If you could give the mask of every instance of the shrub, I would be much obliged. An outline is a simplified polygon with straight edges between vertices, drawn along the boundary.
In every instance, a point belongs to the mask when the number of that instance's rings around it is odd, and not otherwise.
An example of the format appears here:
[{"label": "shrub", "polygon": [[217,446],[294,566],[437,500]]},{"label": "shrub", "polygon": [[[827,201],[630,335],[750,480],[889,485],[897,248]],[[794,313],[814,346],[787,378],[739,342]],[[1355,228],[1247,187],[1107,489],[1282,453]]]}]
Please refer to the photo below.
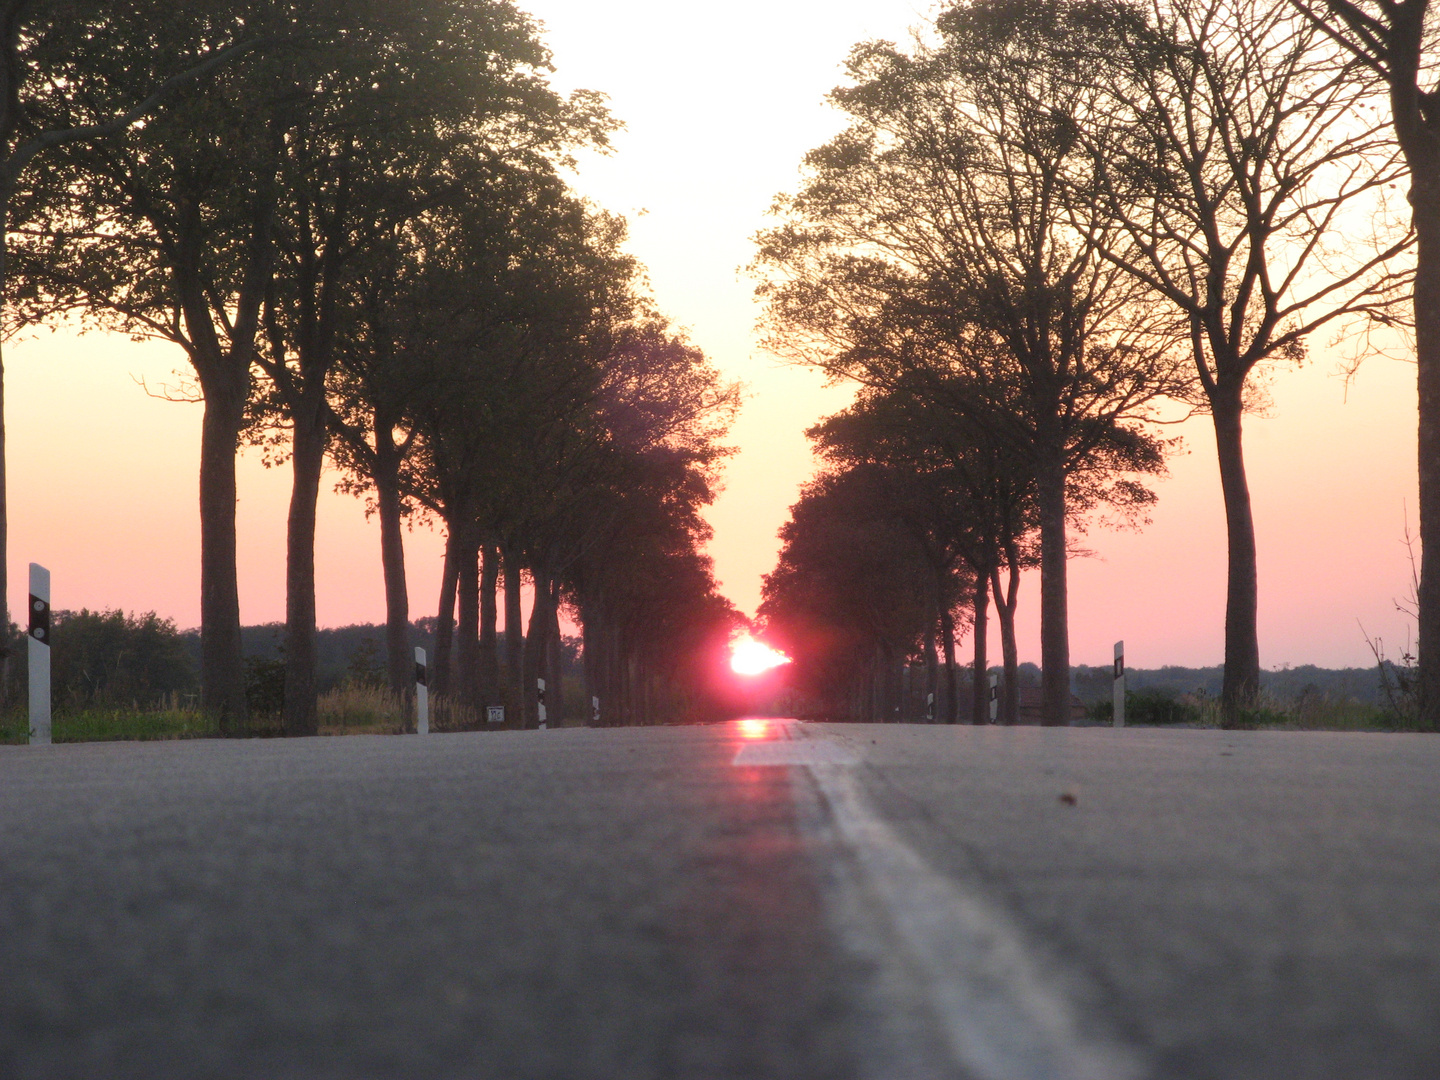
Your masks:
[{"label": "shrub", "polygon": [[80,612],[56,611],[52,619],[52,695],[57,704],[76,706],[96,704],[155,704],[167,695],[193,690],[198,680],[188,651],[172,620],[162,619],[154,612],[130,616],[119,610],[92,612],[83,608]]},{"label": "shrub", "polygon": [[1125,715],[1127,723],[1158,725],[1196,722],[1201,719],[1200,712],[1193,704],[1181,699],[1174,690],[1166,688],[1153,688],[1126,693]]},{"label": "shrub", "polygon": [[251,656],[246,658],[245,687],[247,706],[252,715],[278,715],[283,708],[286,664],[283,658],[267,658]]}]

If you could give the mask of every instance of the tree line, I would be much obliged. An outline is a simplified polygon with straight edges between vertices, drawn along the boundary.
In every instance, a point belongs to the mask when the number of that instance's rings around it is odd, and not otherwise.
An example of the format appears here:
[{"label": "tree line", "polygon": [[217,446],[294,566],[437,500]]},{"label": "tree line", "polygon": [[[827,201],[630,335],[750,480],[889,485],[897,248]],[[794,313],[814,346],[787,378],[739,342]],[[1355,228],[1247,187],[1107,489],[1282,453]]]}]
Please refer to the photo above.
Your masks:
[{"label": "tree line", "polygon": [[[1424,389],[1440,369],[1426,323],[1437,309],[1422,217],[1437,181],[1433,98],[1417,89],[1435,28],[1424,3],[1304,3],[1294,0],[966,0],[948,5],[904,47],[880,40],[857,44],[847,59],[847,82],[829,95],[848,126],[805,157],[798,191],[778,197],[754,264],[771,348],[860,388],[855,406],[809,432],[826,467],[797,502],[761,611],[777,635],[792,641],[848,636],[846,671],[888,671],[918,651],[934,671],[939,640],[953,687],[956,622],[971,624],[975,647],[972,719],[982,721],[988,604],[997,606],[1006,671],[1003,717],[1017,716],[1013,624],[1020,569],[1039,565],[1044,722],[1068,723],[1070,669],[1066,565],[1079,535],[1098,519],[1141,525],[1171,448],[1163,426],[1201,412],[1213,422],[1227,523],[1228,563],[1222,710],[1229,723],[1253,706],[1260,688],[1255,531],[1244,461],[1243,416],[1265,408],[1267,380],[1304,360],[1315,334],[1364,338],[1374,325],[1414,329],[1421,379],[1421,500],[1440,532],[1440,453],[1428,445],[1440,401]],[[1440,636],[1425,637],[1440,611],[1421,587],[1421,669],[1439,671]],[[1431,728],[1440,720],[1440,691],[1422,708]]]},{"label": "tree line", "polygon": [[617,124],[596,92],[557,93],[549,84],[550,60],[534,21],[506,0],[225,0],[204,4],[38,2],[6,5],[9,128],[0,127],[10,150],[55,131],[85,134],[46,142],[43,165],[6,174],[9,328],[72,315],[109,330],[170,341],[184,351],[192,379],[174,395],[204,402],[200,457],[202,702],[226,730],[244,731],[247,715],[236,574],[235,459],[244,444],[290,466],[282,722],[288,734],[316,731],[315,509],[327,462],[379,519],[386,598],[386,673],[402,696],[415,680],[403,540],[407,524],[432,520],[445,530],[446,554],[435,628],[432,691],[472,705],[508,701],[533,723],[537,679],[558,683],[561,610],[568,607],[583,629],[587,697],[601,697],[603,722],[645,721],[686,705],[699,681],[694,657],[731,633],[740,616],[715,590],[700,511],[712,498],[738,393],[653,305],[636,262],[624,252],[625,222],[578,197],[564,179],[580,148],[604,149]]}]

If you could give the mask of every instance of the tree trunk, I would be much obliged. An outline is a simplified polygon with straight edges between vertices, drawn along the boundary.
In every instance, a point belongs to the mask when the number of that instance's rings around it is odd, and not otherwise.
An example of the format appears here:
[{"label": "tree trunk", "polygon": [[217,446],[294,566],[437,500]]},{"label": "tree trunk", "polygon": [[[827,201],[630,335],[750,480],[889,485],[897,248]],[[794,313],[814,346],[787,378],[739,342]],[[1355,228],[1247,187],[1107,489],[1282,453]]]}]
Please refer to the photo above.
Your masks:
[{"label": "tree trunk", "polygon": [[483,567],[480,584],[480,626],[479,633],[481,706],[499,703],[500,682],[497,631],[497,587],[500,569],[498,548],[488,544],[482,551]]},{"label": "tree trunk", "polygon": [[473,708],[479,704],[480,664],[479,620],[480,590],[478,559],[478,545],[469,539],[457,546],[457,582],[458,620],[456,632],[456,698],[461,704]]},{"label": "tree trunk", "polygon": [[989,585],[987,576],[983,573],[976,573],[973,600],[974,625],[973,632],[974,658],[972,668],[972,724],[977,725],[989,724],[989,691],[987,647],[988,629]]},{"label": "tree trunk", "polygon": [[293,412],[292,455],[293,482],[287,530],[286,670],[282,718],[287,736],[313,735],[317,733],[316,688],[315,534],[318,493],[327,439],[326,426],[319,402],[307,401]]},{"label": "tree trunk", "polygon": [[1058,458],[1037,469],[1038,504],[1040,523],[1041,555],[1041,606],[1042,724],[1048,726],[1065,726],[1069,724],[1070,706],[1068,620],[1067,546],[1065,474]]},{"label": "tree trunk", "polygon": [[599,655],[603,636],[600,632],[599,602],[593,597],[585,596],[580,603],[583,687],[582,716],[586,726],[595,725],[592,699],[600,695],[602,666]]},{"label": "tree trunk", "polygon": [[537,569],[533,572],[534,582],[531,611],[523,651],[523,678],[524,724],[526,728],[534,727],[538,721],[537,679],[542,677],[550,616],[547,610],[550,596],[548,581],[542,572]]},{"label": "tree trunk", "polygon": [[1419,666],[1418,702],[1420,727],[1430,731],[1440,730],[1440,175],[1412,181],[1411,197],[1418,240],[1414,303],[1419,409],[1418,453],[1419,463],[1419,526],[1421,545],[1417,658]]},{"label": "tree trunk", "polygon": [[1252,510],[1243,457],[1241,387],[1222,387],[1211,400],[1227,525],[1228,560],[1224,668],[1222,691],[1222,726],[1234,725],[1241,710],[1252,707],[1258,694],[1260,666],[1257,627],[1258,590],[1256,548]]},{"label": "tree trunk", "polygon": [[558,578],[550,581],[549,622],[547,629],[547,699],[550,704],[550,723],[552,727],[563,727],[565,719],[565,711],[563,673],[563,648],[561,639],[558,614],[560,595],[560,588]]},{"label": "tree trunk", "polygon": [[199,485],[201,536],[201,703],[205,711],[216,716],[220,732],[243,730],[248,719],[237,575],[236,503],[236,455],[250,388],[250,373],[228,371],[219,363],[214,372],[198,372],[204,400]]},{"label": "tree trunk", "polygon": [[523,705],[526,698],[524,687],[523,631],[521,605],[521,572],[518,553],[513,547],[502,548],[505,614],[505,640],[506,678],[510,695],[515,695],[515,707],[520,710],[517,714],[516,720],[521,722],[526,714]]},{"label": "tree trunk", "polygon": [[602,697],[602,714],[606,726],[622,726],[628,722],[626,691],[624,680],[623,639],[619,625],[606,625],[606,688],[610,694],[608,699]]},{"label": "tree trunk", "polygon": [[445,697],[451,693],[452,653],[459,561],[453,526],[447,530],[441,589],[437,611],[433,665],[430,691],[436,697]]},{"label": "tree trunk", "polygon": [[943,715],[946,724],[957,724],[959,713],[955,634],[953,618],[948,608],[942,608],[940,614],[941,636],[945,665],[945,678],[946,688]]},{"label": "tree trunk", "polygon": [[927,722],[933,723],[938,715],[936,710],[939,687],[939,666],[934,622],[926,628],[924,641],[925,691],[925,717]]},{"label": "tree trunk", "polygon": [[1002,592],[999,566],[993,567],[991,573],[992,585],[1001,632],[1004,671],[999,717],[1002,723],[1009,725],[1017,724],[1019,719],[1018,652],[1015,631],[1015,613],[1017,606],[1021,570],[1017,553],[1013,549],[1007,553],[1008,571],[1008,585]]},{"label": "tree trunk", "polygon": [[389,430],[381,431],[382,424],[376,423],[376,467],[373,479],[376,486],[386,604],[386,664],[390,690],[403,702],[413,692],[414,672],[410,632],[399,484],[400,456],[390,437]]}]

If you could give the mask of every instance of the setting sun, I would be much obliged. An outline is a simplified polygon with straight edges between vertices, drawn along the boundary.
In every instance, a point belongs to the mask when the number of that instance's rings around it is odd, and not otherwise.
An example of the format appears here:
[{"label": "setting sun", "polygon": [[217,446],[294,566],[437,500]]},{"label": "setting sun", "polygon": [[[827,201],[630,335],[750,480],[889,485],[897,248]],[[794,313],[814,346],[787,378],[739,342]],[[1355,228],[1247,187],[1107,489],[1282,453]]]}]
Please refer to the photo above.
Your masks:
[{"label": "setting sun", "polygon": [[791,662],[790,658],[745,634],[731,643],[731,668],[735,673],[743,675],[757,675],[774,668]]}]

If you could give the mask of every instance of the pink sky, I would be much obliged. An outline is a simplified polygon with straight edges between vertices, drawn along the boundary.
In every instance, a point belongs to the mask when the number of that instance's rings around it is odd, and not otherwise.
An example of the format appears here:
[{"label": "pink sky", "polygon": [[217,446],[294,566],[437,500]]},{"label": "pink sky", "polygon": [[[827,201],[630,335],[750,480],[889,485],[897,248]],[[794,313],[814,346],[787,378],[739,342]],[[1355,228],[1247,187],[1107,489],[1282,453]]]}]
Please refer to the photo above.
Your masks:
[{"label": "pink sky", "polygon": [[[656,0],[620,0],[607,4],[543,0],[528,5],[546,21],[562,86],[604,89],[627,126],[612,156],[583,161],[577,184],[601,204],[632,217],[632,249],[648,266],[658,301],[729,376],[746,381],[749,399],[731,440],[742,449],[728,467],[725,492],[708,516],[717,533],[711,549],[726,596],[751,613],[779,545],[775,535],[813,465],[802,429],[846,402],[844,389],[824,390],[814,373],[780,367],[754,347],[752,285],[741,271],[773,193],[794,183],[800,156],[835,130],[838,121],[820,104],[850,43],[872,35],[896,37],[925,13],[916,4],[879,1],[825,5],[778,0],[690,10]],[[149,399],[133,379],[163,384],[185,360],[173,346],[62,331],[6,346],[6,411],[9,438],[11,611],[22,604],[28,560],[52,568],[55,606],[155,610],[187,627],[198,622],[198,520],[196,505],[200,407]],[[1260,633],[1263,664],[1346,666],[1371,662],[1357,620],[1395,646],[1404,642],[1406,622],[1392,607],[1409,582],[1401,533],[1416,488],[1414,368],[1395,360],[1371,359],[1349,389],[1333,373],[1338,359],[1319,340],[1309,366],[1277,376],[1273,417],[1248,422],[1247,440],[1260,555]],[[1071,562],[1072,660],[1108,664],[1114,640],[1124,637],[1131,666],[1214,664],[1221,659],[1224,581],[1224,523],[1208,421],[1184,428],[1189,453],[1174,460],[1151,525],[1138,533],[1093,532],[1087,542],[1097,556]],[[324,486],[317,551],[321,625],[379,621],[384,617],[377,530],[358,501]],[[254,453],[241,460],[239,516],[242,617],[248,623],[282,619],[288,466],[266,471]],[[406,537],[413,616],[434,613],[442,543],[423,526]],[[1026,581],[1021,600],[1021,659],[1038,656],[1037,583]]]}]

